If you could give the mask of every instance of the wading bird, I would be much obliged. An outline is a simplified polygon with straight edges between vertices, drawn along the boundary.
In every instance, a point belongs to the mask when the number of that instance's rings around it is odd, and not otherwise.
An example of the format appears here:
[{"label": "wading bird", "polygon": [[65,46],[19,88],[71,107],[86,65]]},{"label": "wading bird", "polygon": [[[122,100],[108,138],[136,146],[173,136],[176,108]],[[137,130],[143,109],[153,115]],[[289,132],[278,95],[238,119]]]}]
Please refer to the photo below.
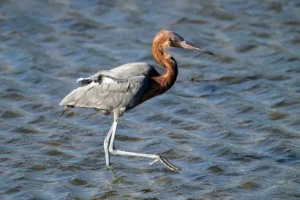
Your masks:
[{"label": "wading bird", "polygon": [[59,103],[60,106],[65,106],[65,109],[76,107],[100,109],[105,114],[113,113],[114,117],[113,123],[104,141],[104,149],[106,162],[106,166],[110,168],[110,154],[119,155],[142,157],[154,159],[150,164],[151,165],[159,161],[172,171],[180,170],[165,158],[160,155],[148,154],[131,152],[119,150],[114,147],[115,138],[118,121],[125,111],[129,110],[150,99],[165,92],[172,87],[176,80],[178,73],[177,63],[174,58],[169,55],[165,50],[169,47],[174,47],[201,51],[207,54],[214,55],[210,51],[197,47],[189,42],[185,41],[181,36],[171,31],[162,29],[155,37],[152,44],[152,55],[157,62],[166,69],[166,73],[162,75],[157,72],[155,68],[148,64],[143,62],[125,64],[110,70],[102,70],[87,78],[78,78],[77,83],[83,85],[74,90]]}]

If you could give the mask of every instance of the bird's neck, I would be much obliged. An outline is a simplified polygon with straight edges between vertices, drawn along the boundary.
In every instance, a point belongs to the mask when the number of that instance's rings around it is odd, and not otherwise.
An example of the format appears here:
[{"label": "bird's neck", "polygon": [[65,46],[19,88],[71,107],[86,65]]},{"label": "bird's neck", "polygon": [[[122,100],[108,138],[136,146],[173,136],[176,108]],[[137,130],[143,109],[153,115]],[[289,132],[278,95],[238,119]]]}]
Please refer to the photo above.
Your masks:
[{"label": "bird's neck", "polygon": [[166,68],[166,70],[165,74],[161,75],[162,76],[153,77],[154,80],[162,86],[168,89],[174,84],[177,78],[178,72],[177,64],[174,58],[169,55],[166,51],[167,50],[160,45],[155,42],[153,42],[152,50],[152,54],[154,58],[159,64],[165,68]]}]

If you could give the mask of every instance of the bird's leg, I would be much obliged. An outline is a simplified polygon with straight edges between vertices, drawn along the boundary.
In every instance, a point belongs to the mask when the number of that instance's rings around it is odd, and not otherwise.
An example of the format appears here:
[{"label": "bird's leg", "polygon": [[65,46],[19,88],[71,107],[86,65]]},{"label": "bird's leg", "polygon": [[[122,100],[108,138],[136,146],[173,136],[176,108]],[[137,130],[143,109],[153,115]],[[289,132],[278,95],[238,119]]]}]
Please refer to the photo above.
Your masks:
[{"label": "bird's leg", "polygon": [[113,125],[112,125],[108,133],[107,134],[107,135],[104,141],[104,147],[105,157],[106,165],[109,169],[110,165],[110,160],[109,149],[109,145],[112,132],[113,128]]},{"label": "bird's leg", "polygon": [[157,162],[161,162],[163,164],[169,169],[173,171],[179,171],[180,169],[175,166],[171,163],[165,158],[159,155],[152,154],[148,154],[132,152],[125,151],[119,150],[114,148],[114,143],[117,126],[118,120],[118,118],[115,118],[113,123],[112,128],[111,138],[109,144],[109,151],[111,154],[118,155],[133,156],[138,157],[142,157],[155,159],[154,161],[149,164],[152,165]]}]

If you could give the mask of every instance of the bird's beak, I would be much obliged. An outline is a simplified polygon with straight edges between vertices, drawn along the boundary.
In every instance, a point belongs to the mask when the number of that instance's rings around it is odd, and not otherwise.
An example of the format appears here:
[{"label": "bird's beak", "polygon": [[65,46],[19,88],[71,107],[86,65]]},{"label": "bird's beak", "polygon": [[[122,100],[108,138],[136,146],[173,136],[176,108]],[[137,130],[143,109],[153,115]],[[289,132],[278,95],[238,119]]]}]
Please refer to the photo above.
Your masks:
[{"label": "bird's beak", "polygon": [[186,49],[197,50],[202,51],[202,52],[210,55],[214,55],[211,51],[204,49],[198,47],[187,41],[184,40],[182,41],[177,45],[180,47]]}]

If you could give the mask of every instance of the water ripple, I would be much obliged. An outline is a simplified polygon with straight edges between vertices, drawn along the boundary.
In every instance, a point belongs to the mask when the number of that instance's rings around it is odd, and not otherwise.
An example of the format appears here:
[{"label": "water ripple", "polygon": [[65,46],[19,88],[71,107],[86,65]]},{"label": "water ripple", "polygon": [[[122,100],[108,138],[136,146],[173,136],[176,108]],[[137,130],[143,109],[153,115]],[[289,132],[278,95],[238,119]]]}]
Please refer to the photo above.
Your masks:
[{"label": "water ripple", "polygon": [[[299,3],[295,1],[282,2],[276,1],[250,1],[246,2],[228,1],[211,2],[181,1],[98,1],[94,0],[32,1],[21,1],[5,0],[0,5],[0,53],[0,199],[175,199],[293,199],[299,199],[299,146],[300,111],[299,64]],[[57,104],[69,92],[77,86],[74,80],[94,73],[101,69],[109,69],[128,62],[143,61],[155,65],[150,52],[152,39],[161,27],[174,30],[188,40],[214,52],[216,56],[206,56],[198,52],[170,49],[170,53],[176,58],[179,66],[179,77],[174,87],[165,94],[143,104],[124,115],[119,122],[116,147],[121,149],[149,153],[161,153],[183,169],[178,173],[171,172],[159,164],[149,166],[149,159],[112,156],[112,170],[105,169],[103,142],[112,122],[112,116],[104,116],[92,110],[73,109],[58,120],[62,110]]]}]

